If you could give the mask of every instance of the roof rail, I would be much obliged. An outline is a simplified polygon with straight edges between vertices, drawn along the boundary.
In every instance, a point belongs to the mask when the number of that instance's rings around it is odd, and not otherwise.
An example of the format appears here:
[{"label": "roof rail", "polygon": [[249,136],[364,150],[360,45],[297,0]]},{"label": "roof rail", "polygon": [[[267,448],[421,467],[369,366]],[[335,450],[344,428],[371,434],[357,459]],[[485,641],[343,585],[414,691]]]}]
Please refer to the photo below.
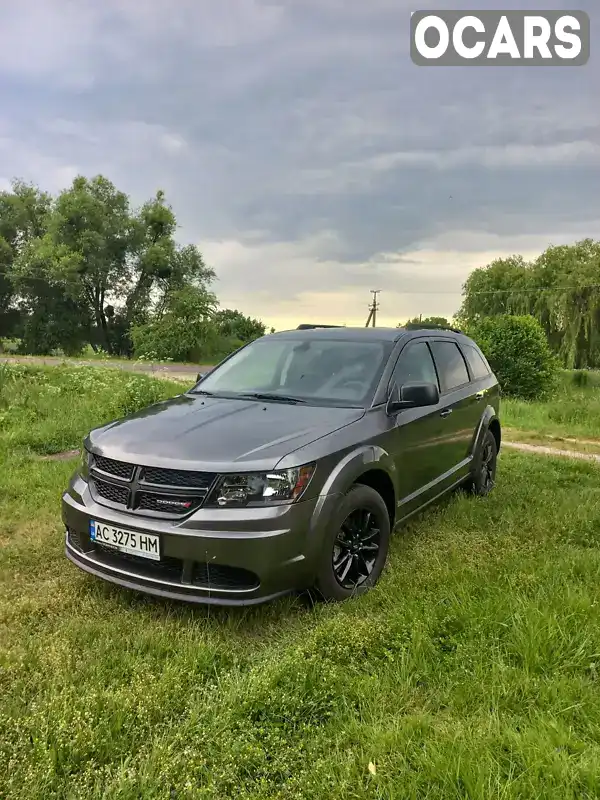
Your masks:
[{"label": "roof rail", "polygon": [[312,324],[300,324],[296,330],[322,329],[329,328],[340,328],[346,326],[336,325],[332,325],[324,324],[320,325]]},{"label": "roof rail", "polygon": [[463,331],[457,328],[449,326],[444,326],[432,324],[422,323],[407,323],[404,328],[408,330],[439,330],[448,331],[464,335]]}]

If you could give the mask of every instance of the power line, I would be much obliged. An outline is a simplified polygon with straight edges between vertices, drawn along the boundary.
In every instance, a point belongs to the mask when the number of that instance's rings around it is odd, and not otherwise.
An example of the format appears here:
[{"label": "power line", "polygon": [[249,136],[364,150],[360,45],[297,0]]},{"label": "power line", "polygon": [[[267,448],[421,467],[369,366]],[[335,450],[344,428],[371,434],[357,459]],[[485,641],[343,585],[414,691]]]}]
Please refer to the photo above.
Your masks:
[{"label": "power line", "polygon": [[[485,295],[508,294],[552,293],[555,293],[564,291],[600,288],[600,283],[596,284],[591,284],[567,286],[561,286],[553,288],[508,289],[504,289],[486,290],[469,292],[470,295]],[[463,290],[440,290],[436,291],[426,290],[410,290],[402,289],[402,295],[439,295],[444,294],[453,295],[462,294]]]}]

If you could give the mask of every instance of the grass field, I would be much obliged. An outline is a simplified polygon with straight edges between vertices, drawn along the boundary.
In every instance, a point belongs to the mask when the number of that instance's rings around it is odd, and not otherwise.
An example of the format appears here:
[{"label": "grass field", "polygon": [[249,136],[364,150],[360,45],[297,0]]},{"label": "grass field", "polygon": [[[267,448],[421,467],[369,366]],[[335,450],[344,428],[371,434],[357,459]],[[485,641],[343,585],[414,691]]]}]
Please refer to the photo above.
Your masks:
[{"label": "grass field", "polygon": [[502,412],[504,426],[542,434],[600,440],[600,372],[590,372],[588,376],[588,385],[579,387],[574,384],[574,372],[564,371],[559,385],[553,396],[544,402],[528,402],[514,399],[504,398]]},{"label": "grass field", "polygon": [[282,799],[531,798],[597,798],[600,794],[600,593],[600,485],[597,465],[507,453],[500,458],[498,486],[488,499],[476,500],[457,495],[414,521],[393,540],[389,564],[378,587],[365,597],[342,605],[313,607],[302,598],[288,598],[266,607],[248,610],[191,609],[121,591],[80,573],[64,559],[59,497],[77,461],[44,461],[39,456],[76,447],[89,427],[182,387],[103,369],[39,370],[0,367],[0,676],[0,797],[13,799],[138,798]]}]

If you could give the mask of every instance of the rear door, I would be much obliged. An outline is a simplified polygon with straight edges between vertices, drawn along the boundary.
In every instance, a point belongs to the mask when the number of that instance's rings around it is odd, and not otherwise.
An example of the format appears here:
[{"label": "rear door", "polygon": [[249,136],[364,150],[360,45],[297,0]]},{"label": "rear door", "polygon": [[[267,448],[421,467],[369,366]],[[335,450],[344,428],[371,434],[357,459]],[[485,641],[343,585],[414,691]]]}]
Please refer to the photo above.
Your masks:
[{"label": "rear door", "polygon": [[451,484],[467,473],[470,465],[470,452],[474,432],[478,424],[482,405],[477,401],[465,359],[456,341],[437,337],[429,342],[439,378],[441,391],[439,415],[446,423],[439,446],[439,458],[444,467],[444,483]]}]

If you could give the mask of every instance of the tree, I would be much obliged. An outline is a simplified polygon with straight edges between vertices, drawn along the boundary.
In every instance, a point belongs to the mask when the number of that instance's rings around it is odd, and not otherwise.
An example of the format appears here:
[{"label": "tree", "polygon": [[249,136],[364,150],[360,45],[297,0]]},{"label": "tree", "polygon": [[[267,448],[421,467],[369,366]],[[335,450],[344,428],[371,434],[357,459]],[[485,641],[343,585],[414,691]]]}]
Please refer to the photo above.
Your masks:
[{"label": "tree", "polygon": [[457,315],[462,324],[467,324],[484,317],[502,314],[529,313],[529,293],[533,286],[530,265],[518,254],[509,257],[495,260],[485,267],[474,270],[469,276],[463,288],[463,303]]},{"label": "tree", "polygon": [[11,336],[18,332],[19,316],[18,300],[13,279],[13,268],[15,260],[19,258],[31,240],[45,234],[51,197],[34,186],[14,180],[11,191],[0,191],[0,336]]},{"label": "tree", "polygon": [[264,335],[266,331],[266,326],[259,320],[246,316],[237,310],[224,309],[218,311],[215,315],[214,319],[219,335],[225,338],[234,339],[244,343],[249,342]]},{"label": "tree", "polygon": [[586,239],[571,245],[550,247],[533,262],[526,262],[520,255],[498,260],[471,273],[463,288],[463,302],[458,316],[461,326],[473,324],[486,317],[504,314],[533,315],[540,323],[552,348],[566,367],[600,366],[600,242]]},{"label": "tree", "polygon": [[498,315],[481,319],[471,325],[466,331],[480,346],[498,379],[503,393],[529,400],[535,399],[542,396],[552,389],[556,381],[558,370],[558,362],[551,350],[542,327],[538,321],[531,316]]},{"label": "tree", "polygon": [[404,324],[400,323],[397,327],[416,328],[446,328],[451,327],[451,323],[444,317],[431,316],[429,317],[415,317],[409,320]]},{"label": "tree", "polygon": [[[76,178],[70,188],[60,193],[48,210],[46,229],[30,240],[12,266],[13,280],[28,318],[29,334],[25,335],[25,346],[32,352],[44,352],[49,346],[73,349],[87,342],[112,354],[130,355],[133,348],[130,329],[152,318],[153,313],[165,309],[173,292],[194,284],[201,292],[214,277],[214,272],[205,265],[198,249],[192,245],[182,247],[175,242],[176,219],[161,190],[137,211],[131,209],[128,197],[102,175],[89,180],[81,176]],[[48,319],[48,333],[43,335],[44,319]]]},{"label": "tree", "polygon": [[164,299],[162,307],[150,321],[136,326],[132,329],[135,356],[156,360],[190,361],[199,363],[207,359],[214,348],[218,337],[216,327],[212,322],[217,304],[216,296],[202,287],[190,285],[170,291]]},{"label": "tree", "polygon": [[535,262],[532,270],[534,283],[539,290],[532,297],[531,312],[541,321],[564,363],[568,368],[582,368],[588,366],[599,366],[597,349],[600,342],[600,242],[587,239],[568,246],[549,247]]}]

